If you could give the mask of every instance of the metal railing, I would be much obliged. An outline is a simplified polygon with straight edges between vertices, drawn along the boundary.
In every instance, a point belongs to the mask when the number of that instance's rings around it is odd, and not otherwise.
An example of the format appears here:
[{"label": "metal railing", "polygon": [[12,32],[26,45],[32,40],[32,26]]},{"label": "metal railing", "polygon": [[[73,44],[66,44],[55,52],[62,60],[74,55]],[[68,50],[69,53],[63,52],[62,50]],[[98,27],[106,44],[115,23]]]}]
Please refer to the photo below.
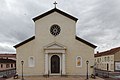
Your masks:
[{"label": "metal railing", "polygon": [[95,75],[100,77],[107,78],[109,77],[109,71],[107,71],[99,69],[95,69]]},{"label": "metal railing", "polygon": [[116,78],[116,76],[119,76],[120,78],[120,72],[115,72],[104,70],[99,69],[95,69],[95,75],[103,78],[110,78],[108,77],[112,78]]}]

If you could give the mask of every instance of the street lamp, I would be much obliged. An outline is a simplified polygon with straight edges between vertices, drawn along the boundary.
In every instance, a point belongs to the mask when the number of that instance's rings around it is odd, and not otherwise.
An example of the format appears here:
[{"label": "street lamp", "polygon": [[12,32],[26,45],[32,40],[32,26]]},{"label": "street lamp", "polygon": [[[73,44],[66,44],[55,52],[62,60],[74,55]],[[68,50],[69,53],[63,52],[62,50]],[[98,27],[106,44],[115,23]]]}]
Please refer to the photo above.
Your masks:
[{"label": "street lamp", "polygon": [[87,67],[87,71],[86,76],[86,80],[88,80],[88,65],[89,61],[88,60],[86,61]]},{"label": "street lamp", "polygon": [[20,80],[24,80],[23,75],[23,67],[24,61],[21,61],[22,69],[22,79]]}]

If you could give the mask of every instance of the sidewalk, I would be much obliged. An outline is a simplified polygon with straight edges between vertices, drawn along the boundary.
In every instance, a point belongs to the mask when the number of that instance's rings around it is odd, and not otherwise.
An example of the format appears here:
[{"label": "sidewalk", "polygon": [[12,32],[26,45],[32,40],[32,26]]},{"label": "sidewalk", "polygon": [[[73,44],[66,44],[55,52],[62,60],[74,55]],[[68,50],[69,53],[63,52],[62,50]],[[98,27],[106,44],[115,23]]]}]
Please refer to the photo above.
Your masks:
[{"label": "sidewalk", "polygon": [[[85,80],[87,78],[83,77],[57,77],[59,76],[55,77],[57,76],[53,76],[48,78],[44,77],[24,77],[24,80]],[[96,78],[96,79],[89,78],[89,80],[104,80],[104,79],[97,77]],[[8,80],[21,80],[21,78],[19,79],[15,79],[11,78],[9,79],[5,79]]]}]

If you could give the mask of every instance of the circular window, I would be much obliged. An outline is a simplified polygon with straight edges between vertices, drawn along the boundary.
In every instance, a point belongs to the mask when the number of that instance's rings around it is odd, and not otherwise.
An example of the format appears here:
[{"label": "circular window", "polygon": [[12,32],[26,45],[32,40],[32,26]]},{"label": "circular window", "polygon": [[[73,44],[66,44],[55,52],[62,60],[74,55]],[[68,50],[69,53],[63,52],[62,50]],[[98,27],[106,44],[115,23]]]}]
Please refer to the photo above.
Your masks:
[{"label": "circular window", "polygon": [[59,26],[55,24],[53,25],[52,25],[50,29],[50,33],[55,36],[57,36],[60,32],[61,30]]}]

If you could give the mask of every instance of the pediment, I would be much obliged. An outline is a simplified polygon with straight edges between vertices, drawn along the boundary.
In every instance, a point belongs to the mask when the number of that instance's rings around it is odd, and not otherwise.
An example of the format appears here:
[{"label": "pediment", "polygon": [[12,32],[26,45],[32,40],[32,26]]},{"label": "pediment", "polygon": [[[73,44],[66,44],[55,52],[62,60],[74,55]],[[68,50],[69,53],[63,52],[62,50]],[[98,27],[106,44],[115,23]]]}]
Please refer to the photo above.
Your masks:
[{"label": "pediment", "polygon": [[65,49],[67,48],[63,45],[56,42],[52,42],[54,43],[51,43],[44,47],[44,49]]},{"label": "pediment", "polygon": [[79,20],[71,15],[69,15],[69,14],[62,11],[56,8],[53,9],[51,9],[51,10],[40,15],[34,18],[33,19],[34,22],[39,19],[44,17],[54,12],[56,12],[71,19],[75,21]]}]

